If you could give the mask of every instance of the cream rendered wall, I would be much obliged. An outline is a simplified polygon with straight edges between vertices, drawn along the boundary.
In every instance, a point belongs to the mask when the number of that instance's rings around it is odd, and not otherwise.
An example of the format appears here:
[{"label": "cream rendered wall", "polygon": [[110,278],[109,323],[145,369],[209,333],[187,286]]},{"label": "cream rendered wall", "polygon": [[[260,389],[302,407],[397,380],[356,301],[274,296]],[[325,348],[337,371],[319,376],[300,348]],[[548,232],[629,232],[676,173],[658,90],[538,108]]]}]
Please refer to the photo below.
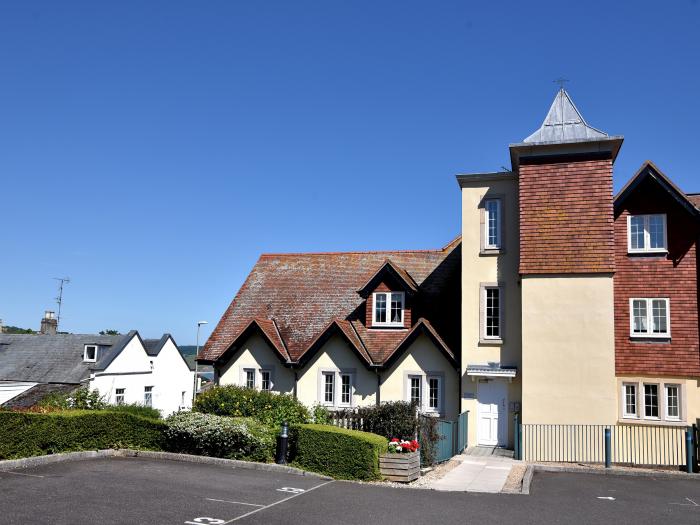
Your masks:
[{"label": "cream rendered wall", "polygon": [[[460,411],[469,410],[469,444],[477,443],[477,383],[465,374],[467,365],[497,363],[518,368],[516,377],[508,386],[508,435],[511,442],[513,433],[512,413],[513,403],[521,402],[521,297],[519,283],[519,205],[518,182],[514,174],[501,173],[488,176],[460,177],[462,205],[462,323],[461,396]],[[502,344],[480,344],[480,303],[481,283],[500,283],[503,287],[504,299]],[[483,227],[483,202],[484,198],[500,198],[502,203],[502,251],[498,254],[481,254]]]},{"label": "cream rendered wall", "polygon": [[612,274],[595,275],[547,276],[524,276],[522,280],[522,382],[522,423],[612,424],[617,420],[617,400],[614,367],[614,338],[613,283]]},{"label": "cream rendered wall", "polygon": [[243,385],[241,378],[244,369],[251,368],[256,369],[256,387],[260,387],[261,382],[260,369],[272,370],[272,391],[281,393],[294,394],[294,372],[283,365],[275,352],[260,335],[256,333],[250,336],[241,346],[232,357],[228,363],[219,370],[219,385],[225,385],[229,384],[236,385]]},{"label": "cream rendered wall", "polygon": [[[420,335],[391,368],[381,373],[380,398],[381,402],[392,401],[408,401],[406,379],[407,375],[418,373],[423,376],[433,373],[439,373],[443,378],[443,417],[454,419],[458,414],[459,377],[457,371],[426,335]],[[427,389],[424,376],[423,398],[427,397]]]},{"label": "cream rendered wall", "polygon": [[[339,335],[334,335],[320,348],[312,359],[303,369],[298,371],[297,388],[297,398],[305,404],[310,407],[317,403],[322,403],[319,394],[319,388],[322,371],[350,371],[354,373],[354,386],[352,400],[352,406],[364,406],[376,404],[377,377],[375,372],[367,369],[345,341]],[[340,396],[339,378],[336,377],[336,407]]]},{"label": "cream rendered wall", "polygon": [[[194,374],[184,360],[172,339],[168,339],[159,353],[154,359],[153,378],[153,407],[161,411],[162,415],[166,416],[181,409],[191,409]],[[184,404],[183,401],[183,391],[184,393]]]}]

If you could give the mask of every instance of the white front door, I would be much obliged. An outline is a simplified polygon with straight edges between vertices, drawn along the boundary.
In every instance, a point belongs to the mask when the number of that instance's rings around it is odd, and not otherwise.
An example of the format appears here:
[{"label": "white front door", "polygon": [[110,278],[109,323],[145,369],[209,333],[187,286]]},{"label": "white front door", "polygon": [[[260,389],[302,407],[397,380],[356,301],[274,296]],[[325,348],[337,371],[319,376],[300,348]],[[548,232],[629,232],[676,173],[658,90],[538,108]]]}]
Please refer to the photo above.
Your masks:
[{"label": "white front door", "polygon": [[478,412],[477,428],[478,440],[478,445],[503,446],[507,445],[506,427],[507,421],[507,385],[504,381],[491,380],[487,382],[479,382],[477,390]]}]

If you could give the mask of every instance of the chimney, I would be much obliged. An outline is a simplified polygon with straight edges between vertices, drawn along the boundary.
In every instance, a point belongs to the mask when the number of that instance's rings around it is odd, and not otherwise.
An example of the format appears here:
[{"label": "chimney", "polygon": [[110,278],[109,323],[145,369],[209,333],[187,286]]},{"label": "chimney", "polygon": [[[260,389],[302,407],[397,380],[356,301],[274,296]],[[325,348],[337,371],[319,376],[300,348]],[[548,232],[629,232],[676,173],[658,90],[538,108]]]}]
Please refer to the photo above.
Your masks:
[{"label": "chimney", "polygon": [[56,319],[53,311],[49,311],[47,310],[41,322],[40,334],[45,335],[56,335],[57,331],[57,319]]}]

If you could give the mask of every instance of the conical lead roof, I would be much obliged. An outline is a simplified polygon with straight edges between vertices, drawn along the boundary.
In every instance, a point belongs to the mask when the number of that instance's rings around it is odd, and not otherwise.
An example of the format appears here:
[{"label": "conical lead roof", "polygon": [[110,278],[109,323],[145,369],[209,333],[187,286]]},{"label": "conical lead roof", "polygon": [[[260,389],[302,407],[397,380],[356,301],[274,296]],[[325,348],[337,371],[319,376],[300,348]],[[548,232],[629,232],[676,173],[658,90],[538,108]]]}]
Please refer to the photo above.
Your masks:
[{"label": "conical lead roof", "polygon": [[609,138],[608,134],[603,132],[588,125],[574,104],[566,90],[562,88],[557,94],[541,127],[531,135],[525,138],[523,142],[533,144],[552,143],[573,142]]}]

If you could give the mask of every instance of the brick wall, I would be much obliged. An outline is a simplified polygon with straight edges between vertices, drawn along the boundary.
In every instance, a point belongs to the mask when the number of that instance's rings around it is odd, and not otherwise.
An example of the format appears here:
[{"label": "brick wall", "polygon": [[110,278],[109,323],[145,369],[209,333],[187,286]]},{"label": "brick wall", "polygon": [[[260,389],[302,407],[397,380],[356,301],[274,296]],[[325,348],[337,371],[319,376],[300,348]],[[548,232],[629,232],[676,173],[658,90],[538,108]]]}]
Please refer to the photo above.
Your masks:
[{"label": "brick wall", "polygon": [[[650,179],[646,179],[625,202],[623,207],[615,216],[615,246],[616,272],[614,277],[615,295],[616,374],[649,374],[657,376],[700,376],[700,352],[698,340],[698,309],[697,286],[698,279],[697,250],[698,227],[687,212]],[[631,340],[629,336],[630,316],[629,300],[633,297],[670,297],[671,342],[644,342]],[[648,213],[667,213],[667,222],[669,254],[661,256],[627,255],[627,217],[631,214],[644,214]]]},{"label": "brick wall", "polygon": [[520,201],[520,274],[609,273],[614,271],[614,248],[612,192],[612,161],[608,159],[597,159],[541,163],[529,163],[522,159],[519,171]]}]

